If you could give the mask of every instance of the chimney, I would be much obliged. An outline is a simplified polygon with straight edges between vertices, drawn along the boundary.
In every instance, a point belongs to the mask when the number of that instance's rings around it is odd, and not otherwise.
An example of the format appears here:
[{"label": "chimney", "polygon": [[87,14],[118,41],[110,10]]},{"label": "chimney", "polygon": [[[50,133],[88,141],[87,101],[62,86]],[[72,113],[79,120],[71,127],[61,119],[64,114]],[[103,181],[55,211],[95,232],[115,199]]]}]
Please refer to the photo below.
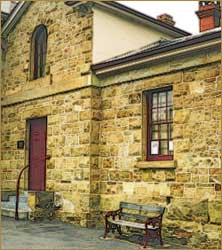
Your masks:
[{"label": "chimney", "polygon": [[162,14],[158,16],[157,15],[157,20],[158,20],[167,24],[173,26],[175,25],[175,21],[174,21],[172,16],[168,14],[164,13],[165,14]]},{"label": "chimney", "polygon": [[213,29],[220,26],[220,2],[218,1],[200,1],[199,4],[199,10],[195,12],[199,18],[199,28],[200,32],[201,32]]}]

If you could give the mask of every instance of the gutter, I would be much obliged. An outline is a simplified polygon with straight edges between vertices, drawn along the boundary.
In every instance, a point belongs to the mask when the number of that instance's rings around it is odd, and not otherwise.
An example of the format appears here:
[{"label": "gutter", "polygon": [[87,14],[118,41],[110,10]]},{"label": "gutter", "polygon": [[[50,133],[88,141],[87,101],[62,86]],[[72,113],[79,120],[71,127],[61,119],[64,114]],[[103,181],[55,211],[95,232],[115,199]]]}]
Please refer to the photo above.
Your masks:
[{"label": "gutter", "polygon": [[[107,73],[116,70],[122,69],[131,66],[167,57],[178,54],[183,53],[190,51],[194,51],[194,50],[212,46],[217,44],[220,45],[221,43],[220,36],[221,38],[221,31],[208,34],[188,40],[180,41],[177,43],[159,46],[154,48],[121,58],[110,61],[95,64],[90,67],[97,75]],[[193,46],[188,49],[187,46]],[[204,42],[205,44],[199,45]],[[211,41],[216,39],[216,41]]]}]

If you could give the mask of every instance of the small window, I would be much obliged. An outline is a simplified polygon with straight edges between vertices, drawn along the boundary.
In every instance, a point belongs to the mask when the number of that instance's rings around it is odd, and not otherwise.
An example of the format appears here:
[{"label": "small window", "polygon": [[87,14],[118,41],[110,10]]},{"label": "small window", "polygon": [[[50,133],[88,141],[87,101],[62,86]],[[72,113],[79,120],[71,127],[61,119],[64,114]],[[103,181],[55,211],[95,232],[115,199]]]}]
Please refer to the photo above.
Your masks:
[{"label": "small window", "polygon": [[173,160],[173,101],[172,88],[170,87],[168,88],[160,89],[149,91],[147,94],[147,113],[148,111],[147,118],[147,134],[148,138],[147,145],[147,155],[148,160]]},{"label": "small window", "polygon": [[40,25],[35,28],[35,29],[32,36],[31,51],[31,77],[32,79],[36,79],[44,76],[45,74],[46,57],[47,49],[47,30],[45,26],[44,25]]}]

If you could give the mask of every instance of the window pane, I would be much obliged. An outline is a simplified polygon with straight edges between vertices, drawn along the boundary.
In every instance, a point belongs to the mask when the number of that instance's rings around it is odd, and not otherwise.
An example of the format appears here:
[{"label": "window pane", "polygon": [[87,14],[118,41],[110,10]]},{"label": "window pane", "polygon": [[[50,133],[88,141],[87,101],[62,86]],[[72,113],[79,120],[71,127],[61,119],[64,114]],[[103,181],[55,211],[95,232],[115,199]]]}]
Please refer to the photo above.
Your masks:
[{"label": "window pane", "polygon": [[152,121],[157,121],[158,120],[157,117],[157,109],[153,109],[152,112]]},{"label": "window pane", "polygon": [[173,141],[171,141],[173,140],[169,141],[169,153],[172,154],[173,154]]},{"label": "window pane", "polygon": [[161,124],[160,135],[161,139],[167,139],[168,137],[168,125],[167,124],[163,124],[162,126]]},{"label": "window pane", "polygon": [[173,110],[172,106],[168,107],[167,108],[167,112],[168,112],[167,116],[168,120],[173,120]]},{"label": "window pane", "polygon": [[168,141],[161,141],[160,146],[160,154],[163,155],[168,155]]},{"label": "window pane", "polygon": [[153,107],[157,107],[157,93],[154,93],[152,96],[152,105]]},{"label": "window pane", "polygon": [[159,120],[164,121],[166,120],[166,108],[160,108],[159,111],[159,115],[158,113],[159,119]]},{"label": "window pane", "polygon": [[34,30],[32,43],[33,43],[32,47],[33,51],[32,50],[33,55],[32,58],[33,68],[32,66],[33,72],[30,72],[33,74],[33,78],[35,79],[44,75],[45,70],[45,66],[47,49],[47,30],[45,26],[41,25]]},{"label": "window pane", "polygon": [[173,139],[173,124],[171,124],[169,125],[170,129],[170,139]]},{"label": "window pane", "polygon": [[167,98],[168,96],[168,105],[172,105],[173,104],[173,100],[172,91],[168,91]]},{"label": "window pane", "polygon": [[158,125],[154,125],[153,127],[152,125],[152,140],[158,139]]},{"label": "window pane", "polygon": [[156,155],[159,154],[159,141],[151,141],[151,153],[152,155]]},{"label": "window pane", "polygon": [[148,99],[149,97],[149,104],[148,109],[149,119],[148,123],[149,127],[148,129],[149,133],[148,150],[148,158],[150,157],[151,160],[159,160],[157,159],[165,160],[172,159],[173,153],[173,97],[172,90],[168,88],[164,89],[158,90],[157,91],[153,90],[149,94]]},{"label": "window pane", "polygon": [[163,92],[159,93],[159,106],[165,106],[166,104],[166,92]]}]

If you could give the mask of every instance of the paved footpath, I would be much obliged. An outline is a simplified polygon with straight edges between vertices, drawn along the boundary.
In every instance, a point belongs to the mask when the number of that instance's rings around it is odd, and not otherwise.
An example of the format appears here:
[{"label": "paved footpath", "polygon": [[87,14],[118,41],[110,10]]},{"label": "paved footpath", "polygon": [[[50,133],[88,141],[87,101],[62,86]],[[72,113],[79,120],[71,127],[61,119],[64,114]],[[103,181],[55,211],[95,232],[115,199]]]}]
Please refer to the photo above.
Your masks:
[{"label": "paved footpath", "polygon": [[[34,249],[52,249],[59,250],[65,249],[82,250],[86,249],[93,250],[107,250],[111,249],[114,250],[137,249],[142,248],[137,244],[124,240],[109,238],[105,240],[102,238],[103,230],[99,229],[91,229],[83,228],[66,223],[61,222],[56,220],[40,222],[16,221],[12,218],[2,217],[2,249],[14,249],[12,250],[21,249],[25,249],[29,250]],[[181,249],[181,248],[166,244],[164,248],[167,249]],[[147,247],[147,249],[160,249],[159,245],[151,247]],[[110,233],[111,237],[113,235]]]}]

